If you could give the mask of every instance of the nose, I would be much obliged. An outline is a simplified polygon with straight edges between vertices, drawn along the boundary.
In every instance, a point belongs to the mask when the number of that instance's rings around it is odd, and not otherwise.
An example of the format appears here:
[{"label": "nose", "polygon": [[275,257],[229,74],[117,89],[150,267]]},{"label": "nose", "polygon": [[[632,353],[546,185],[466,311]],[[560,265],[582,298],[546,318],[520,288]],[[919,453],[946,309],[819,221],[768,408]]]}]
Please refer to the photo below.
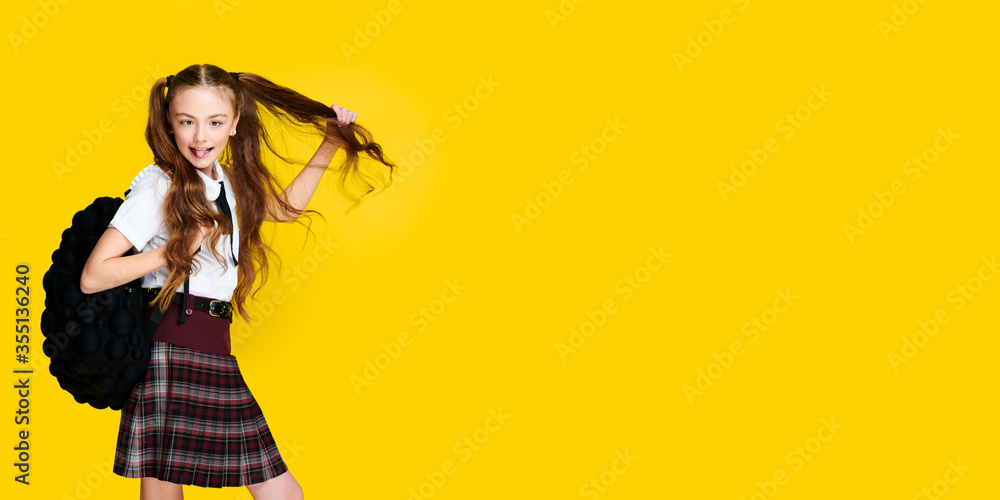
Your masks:
[{"label": "nose", "polygon": [[205,128],[199,125],[200,126],[196,126],[195,132],[193,137],[196,143],[200,143],[204,142],[207,136]]}]

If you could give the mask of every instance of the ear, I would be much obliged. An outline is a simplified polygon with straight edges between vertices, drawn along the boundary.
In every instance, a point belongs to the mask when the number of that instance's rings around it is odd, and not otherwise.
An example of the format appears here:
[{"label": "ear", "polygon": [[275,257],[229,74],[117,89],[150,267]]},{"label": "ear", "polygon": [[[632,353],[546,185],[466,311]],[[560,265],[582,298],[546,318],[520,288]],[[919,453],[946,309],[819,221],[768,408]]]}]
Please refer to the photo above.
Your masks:
[{"label": "ear", "polygon": [[237,114],[233,121],[232,130],[230,136],[234,136],[236,132],[236,128],[239,120],[239,115]]}]

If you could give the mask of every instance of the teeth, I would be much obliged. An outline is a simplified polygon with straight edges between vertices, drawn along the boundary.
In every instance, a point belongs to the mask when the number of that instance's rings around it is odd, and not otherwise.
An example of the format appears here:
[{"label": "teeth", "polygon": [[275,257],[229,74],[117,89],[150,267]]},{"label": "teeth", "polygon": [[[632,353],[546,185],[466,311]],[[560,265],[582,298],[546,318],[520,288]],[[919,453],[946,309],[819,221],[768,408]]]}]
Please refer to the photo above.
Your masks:
[{"label": "teeth", "polygon": [[210,147],[208,148],[197,148],[191,147],[190,149],[193,151],[196,157],[201,158],[207,157],[209,150],[214,149]]}]

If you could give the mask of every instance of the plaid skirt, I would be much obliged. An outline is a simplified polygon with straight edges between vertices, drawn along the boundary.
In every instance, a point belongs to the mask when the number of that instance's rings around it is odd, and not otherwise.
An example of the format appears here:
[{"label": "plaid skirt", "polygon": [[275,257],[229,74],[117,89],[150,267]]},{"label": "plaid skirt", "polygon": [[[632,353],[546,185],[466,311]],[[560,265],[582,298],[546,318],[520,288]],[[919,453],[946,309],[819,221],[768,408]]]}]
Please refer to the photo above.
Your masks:
[{"label": "plaid skirt", "polygon": [[129,478],[150,477],[174,483],[216,488],[247,485],[266,481],[287,471],[261,410],[245,383],[234,356],[209,353],[171,343],[152,341],[150,364],[122,409],[113,473]]}]

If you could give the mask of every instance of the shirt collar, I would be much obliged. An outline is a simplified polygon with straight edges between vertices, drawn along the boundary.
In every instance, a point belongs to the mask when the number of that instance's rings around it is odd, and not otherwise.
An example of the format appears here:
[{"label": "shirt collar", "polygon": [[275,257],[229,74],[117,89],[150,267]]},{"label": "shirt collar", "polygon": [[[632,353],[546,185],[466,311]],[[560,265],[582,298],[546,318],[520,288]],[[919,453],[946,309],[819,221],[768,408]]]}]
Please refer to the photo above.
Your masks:
[{"label": "shirt collar", "polygon": [[206,196],[209,201],[214,201],[218,198],[221,186],[220,181],[228,184],[228,179],[217,159],[214,161],[214,168],[219,180],[214,180],[209,176],[205,174],[200,170],[195,170],[205,183],[206,191]]}]

